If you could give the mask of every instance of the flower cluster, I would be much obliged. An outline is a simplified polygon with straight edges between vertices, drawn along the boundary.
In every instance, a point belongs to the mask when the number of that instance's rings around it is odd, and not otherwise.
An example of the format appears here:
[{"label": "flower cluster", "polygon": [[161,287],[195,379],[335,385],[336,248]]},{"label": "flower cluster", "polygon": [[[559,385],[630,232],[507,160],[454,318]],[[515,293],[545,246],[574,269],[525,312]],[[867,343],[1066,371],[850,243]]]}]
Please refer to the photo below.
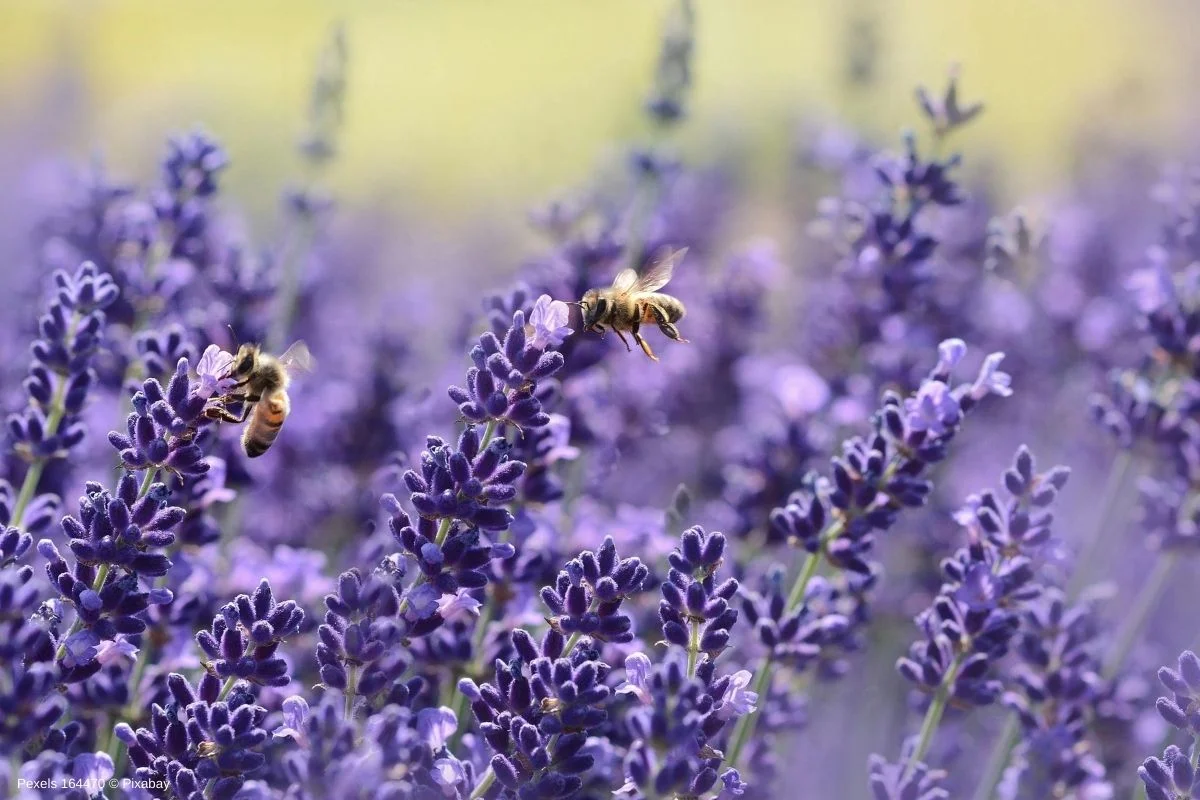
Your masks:
[{"label": "flower cluster", "polygon": [[31,348],[33,359],[23,386],[31,404],[23,412],[9,416],[7,423],[14,448],[26,459],[38,463],[52,457],[63,457],[84,439],[85,429],[78,419],[96,378],[91,363],[103,337],[106,318],[104,310],[115,302],[119,294],[117,286],[93,264],[85,262],[72,275],[62,270],[54,273],[55,295],[47,311],[38,321],[38,336]]}]

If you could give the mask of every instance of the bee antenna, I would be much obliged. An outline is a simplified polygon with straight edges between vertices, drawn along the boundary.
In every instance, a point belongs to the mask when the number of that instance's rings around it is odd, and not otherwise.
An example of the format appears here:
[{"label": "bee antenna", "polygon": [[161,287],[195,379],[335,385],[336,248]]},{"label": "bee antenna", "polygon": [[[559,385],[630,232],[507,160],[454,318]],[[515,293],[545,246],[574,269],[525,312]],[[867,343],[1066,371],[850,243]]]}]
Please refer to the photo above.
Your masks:
[{"label": "bee antenna", "polygon": [[226,327],[230,330],[232,342],[233,342],[233,349],[236,350],[240,345],[236,332],[232,326],[232,325],[227,323]]}]

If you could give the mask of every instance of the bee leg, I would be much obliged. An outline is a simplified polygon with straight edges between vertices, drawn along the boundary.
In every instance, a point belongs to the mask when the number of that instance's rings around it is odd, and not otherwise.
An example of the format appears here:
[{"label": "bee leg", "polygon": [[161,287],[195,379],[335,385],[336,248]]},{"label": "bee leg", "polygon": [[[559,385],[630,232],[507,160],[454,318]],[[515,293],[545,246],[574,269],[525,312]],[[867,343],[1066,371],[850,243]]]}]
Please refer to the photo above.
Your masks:
[{"label": "bee leg", "polygon": [[647,341],[638,332],[634,332],[633,335],[635,339],[640,346],[642,350],[648,357],[654,361],[659,361],[658,357],[654,354]]},{"label": "bee leg", "polygon": [[685,343],[689,341],[683,338],[674,324],[667,322],[661,322],[657,325],[662,333],[674,341]]},{"label": "bee leg", "polygon": [[[624,345],[626,346],[627,352],[631,352],[631,348],[628,341],[623,334],[619,329],[613,328],[614,331],[621,340]],[[634,332],[635,339],[638,333]]]}]

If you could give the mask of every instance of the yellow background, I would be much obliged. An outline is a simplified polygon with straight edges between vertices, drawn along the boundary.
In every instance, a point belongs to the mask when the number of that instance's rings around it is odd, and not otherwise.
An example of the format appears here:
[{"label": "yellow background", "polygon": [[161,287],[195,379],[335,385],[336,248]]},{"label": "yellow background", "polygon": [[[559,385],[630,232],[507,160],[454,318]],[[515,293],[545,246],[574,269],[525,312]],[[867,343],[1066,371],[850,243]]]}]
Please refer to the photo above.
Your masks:
[{"label": "yellow background", "polygon": [[[667,0],[363,0],[338,4],[313,0],[60,0],[0,1],[0,134],[37,123],[38,143],[79,159],[101,149],[119,174],[146,178],[154,168],[167,133],[202,125],[226,144],[234,162],[226,183],[252,212],[266,209],[296,166],[290,146],[300,132],[315,55],[334,20],[344,21],[350,51],[348,113],[340,159],[329,178],[339,192],[370,204],[394,204],[451,225],[476,213],[502,211],[518,222],[527,206],[584,181],[597,165],[646,132],[639,111],[654,63]],[[1179,143],[1190,121],[1192,59],[1185,42],[1196,18],[1189,3],[1103,0],[965,0],[890,2],[886,0],[699,0],[693,114],[678,143],[694,161],[729,141],[753,155],[753,178],[769,190],[790,158],[797,122],[807,112],[830,112],[866,126],[881,137],[917,122],[911,89],[919,82],[939,87],[949,62],[963,63],[963,96],[988,102],[987,114],[958,143],[977,163],[1001,158],[1010,197],[1047,189],[1069,163],[1081,124],[1091,121],[1157,145]],[[843,81],[849,18],[863,14],[876,17],[880,81],[869,89],[853,93]]]}]

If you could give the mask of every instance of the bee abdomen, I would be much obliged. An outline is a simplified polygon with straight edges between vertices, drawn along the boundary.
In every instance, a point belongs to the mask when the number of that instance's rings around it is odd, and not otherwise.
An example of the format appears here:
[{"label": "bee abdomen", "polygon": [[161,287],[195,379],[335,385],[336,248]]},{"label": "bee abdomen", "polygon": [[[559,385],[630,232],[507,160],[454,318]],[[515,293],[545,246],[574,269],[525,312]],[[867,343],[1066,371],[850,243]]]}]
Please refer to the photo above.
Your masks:
[{"label": "bee abdomen", "polygon": [[682,301],[669,295],[656,294],[651,300],[646,301],[644,321],[656,323],[673,323],[683,318],[686,313],[686,309]]},{"label": "bee abdomen", "polygon": [[267,398],[255,407],[252,417],[243,434],[242,442],[244,451],[249,458],[256,458],[266,453],[277,437],[287,415],[290,405],[285,394]]}]

